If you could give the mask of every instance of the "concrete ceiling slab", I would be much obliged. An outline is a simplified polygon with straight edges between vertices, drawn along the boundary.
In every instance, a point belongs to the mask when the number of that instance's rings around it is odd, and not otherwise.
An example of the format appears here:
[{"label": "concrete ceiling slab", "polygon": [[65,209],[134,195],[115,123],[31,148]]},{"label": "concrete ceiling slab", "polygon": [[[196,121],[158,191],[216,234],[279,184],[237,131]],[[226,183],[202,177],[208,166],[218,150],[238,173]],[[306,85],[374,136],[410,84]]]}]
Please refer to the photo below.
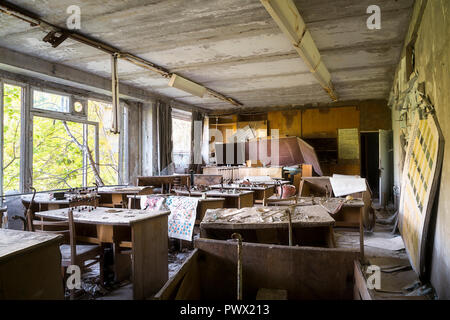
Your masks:
[{"label": "concrete ceiling slab", "polygon": [[[312,76],[289,42],[258,0],[101,0],[15,0],[11,2],[36,14],[48,22],[64,27],[68,15],[66,11],[70,5],[78,5],[81,10],[82,33],[153,62],[244,103],[244,108],[272,107],[331,102],[328,96]],[[368,16],[365,9],[374,2],[370,0],[294,0],[316,43],[330,72],[340,100],[371,99],[387,99],[392,81],[393,71],[398,62],[409,22],[414,0],[378,0],[376,4],[381,8],[381,30],[368,30],[366,23]],[[105,77],[110,77],[111,64],[109,55],[95,49],[68,39],[55,49],[41,40],[45,35],[42,31],[10,16],[0,14],[0,46]],[[209,96],[199,98],[167,86],[168,80],[128,62],[119,61],[119,77],[121,82],[184,103],[216,111],[235,109],[232,105]]]}]

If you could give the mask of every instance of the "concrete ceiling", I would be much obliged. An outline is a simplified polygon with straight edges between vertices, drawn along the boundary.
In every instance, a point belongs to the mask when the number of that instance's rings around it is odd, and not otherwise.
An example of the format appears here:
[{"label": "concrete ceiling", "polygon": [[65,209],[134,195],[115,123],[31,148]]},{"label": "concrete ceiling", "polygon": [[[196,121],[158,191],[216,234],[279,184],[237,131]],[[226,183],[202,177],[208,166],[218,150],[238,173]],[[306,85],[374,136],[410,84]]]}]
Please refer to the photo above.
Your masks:
[{"label": "concrete ceiling", "polygon": [[[331,102],[330,98],[310,73],[300,57],[258,0],[31,0],[16,0],[11,2],[36,14],[50,23],[63,27],[68,16],[66,10],[69,5],[78,5],[81,9],[81,32],[121,49],[139,56],[239,101],[247,108],[271,107]],[[294,0],[312,35],[328,69],[340,100],[387,99],[408,26],[414,0],[376,0],[381,9],[381,30],[369,30],[366,25],[368,5],[374,4],[372,0]],[[42,41],[45,33],[15,18],[0,13],[0,46],[110,78],[110,57],[105,53],[69,39],[56,48]],[[172,98],[183,103],[217,111],[233,109],[233,105],[212,97],[198,98],[168,86],[168,80],[128,62],[119,61],[119,76],[120,82]]]}]

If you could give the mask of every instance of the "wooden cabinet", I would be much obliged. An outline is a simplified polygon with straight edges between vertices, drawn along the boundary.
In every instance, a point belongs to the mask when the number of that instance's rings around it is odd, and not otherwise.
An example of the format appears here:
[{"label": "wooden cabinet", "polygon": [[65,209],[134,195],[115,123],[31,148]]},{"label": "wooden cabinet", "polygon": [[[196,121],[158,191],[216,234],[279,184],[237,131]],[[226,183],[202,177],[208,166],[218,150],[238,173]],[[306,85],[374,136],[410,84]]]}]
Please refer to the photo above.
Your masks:
[{"label": "wooden cabinet", "polygon": [[61,264],[61,255],[59,247],[61,240],[61,236],[5,229],[0,229],[0,300],[47,300],[64,299],[63,282]]}]

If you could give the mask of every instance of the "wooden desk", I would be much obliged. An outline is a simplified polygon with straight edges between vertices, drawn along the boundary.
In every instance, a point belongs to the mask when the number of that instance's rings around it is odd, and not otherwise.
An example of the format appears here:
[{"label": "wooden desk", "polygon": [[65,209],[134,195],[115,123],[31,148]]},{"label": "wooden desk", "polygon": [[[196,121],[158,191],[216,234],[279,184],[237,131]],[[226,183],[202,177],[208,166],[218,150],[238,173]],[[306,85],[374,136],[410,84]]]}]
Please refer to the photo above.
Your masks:
[{"label": "wooden desk", "polygon": [[[246,242],[287,245],[289,244],[288,217],[285,210],[289,207],[252,207],[254,208],[234,209],[220,209],[208,210],[200,225],[201,235],[202,238],[210,238],[220,240],[227,240],[231,238],[231,234],[235,232],[240,233]],[[293,244],[305,246],[335,247],[333,227],[335,223],[334,219],[320,206],[316,205],[317,206],[297,207],[291,218],[293,235]]]},{"label": "wooden desk", "polygon": [[225,198],[224,208],[237,208],[239,209],[245,207],[252,207],[254,203],[254,191],[238,191],[238,193],[226,192],[221,192],[217,190],[212,190],[204,192],[194,191],[189,192],[185,190],[174,190],[177,195],[188,196],[201,197],[205,192],[208,199],[209,198]]},{"label": "wooden desk", "polygon": [[253,191],[254,193],[254,202],[257,203],[264,203],[264,201],[275,193],[275,186],[273,185],[250,186],[241,186],[238,184],[224,184],[223,187],[219,184],[214,185],[210,186],[210,188],[215,189],[223,189],[221,188],[228,190],[233,189],[249,191]]},{"label": "wooden desk", "polygon": [[336,227],[359,227],[360,239],[360,247],[361,259],[365,260],[364,259],[364,223],[363,218],[365,205],[362,199],[355,199],[348,201],[344,202],[345,199],[341,198],[329,198],[330,205],[328,207],[325,202],[325,198],[299,197],[297,201],[297,206],[306,206],[314,204],[319,204],[321,203],[331,211],[338,207],[338,204],[343,202],[341,209],[335,214],[329,213],[336,221]]},{"label": "wooden desk", "polygon": [[[69,199],[60,200],[50,199],[50,193],[37,193],[35,197],[34,202],[33,210],[37,212],[41,211],[54,210],[64,208],[69,208]],[[31,200],[32,196],[31,194],[27,195],[22,195],[21,198],[23,204],[27,209]]]},{"label": "wooden desk", "polygon": [[190,187],[190,175],[184,174],[174,175],[152,176],[141,176],[137,178],[137,186],[152,186],[156,187],[161,188],[161,193],[170,193],[170,191],[174,186],[175,183],[179,183],[180,186],[186,187]]},{"label": "wooden desk", "polygon": [[102,187],[98,188],[98,193],[100,197],[99,205],[103,207],[124,208],[127,206],[128,200],[128,195],[147,195],[153,193],[154,187],[152,186],[137,186],[139,187],[131,186],[121,186],[117,187]]},{"label": "wooden desk", "polygon": [[[95,226],[97,231],[96,238],[93,242],[102,243],[113,243],[116,259],[117,257],[117,251],[124,247],[131,248],[132,265],[133,299],[142,299],[149,298],[161,288],[168,279],[168,219],[169,211],[151,211],[124,209],[113,209],[100,207],[90,212],[84,211],[80,212],[74,210],[74,219],[76,226],[83,225]],[[36,213],[36,217],[52,220],[62,220],[67,219],[67,209],[61,209]]]},{"label": "wooden desk", "polygon": [[[323,176],[321,177],[302,177],[299,190],[298,197],[308,197],[313,196],[317,198],[321,197],[325,197],[327,192],[332,197],[334,197],[333,189],[330,181],[330,177]],[[363,225],[369,230],[371,230],[375,227],[376,217],[371,207],[372,205],[372,194],[366,180],[367,187],[367,191],[354,193],[350,195],[356,199],[362,199],[364,206],[362,212]],[[337,225],[348,227],[359,227],[359,215],[350,213],[348,215],[345,211],[340,215],[336,216]]]},{"label": "wooden desk", "polygon": [[30,299],[34,300],[41,299],[64,299],[63,284],[63,279],[61,269],[61,255],[59,247],[63,236],[4,229],[0,229],[0,300],[19,299],[19,300]]},{"label": "wooden desk", "polygon": [[[206,199],[199,199],[198,204],[196,216],[196,220],[195,224],[199,225],[208,209],[211,209],[224,208],[225,198],[208,198]],[[136,209],[142,209],[140,204],[140,200],[142,196],[133,196],[129,195],[128,197],[131,201],[131,205],[130,203],[131,208]],[[163,196],[168,196],[166,195],[160,195]]]}]

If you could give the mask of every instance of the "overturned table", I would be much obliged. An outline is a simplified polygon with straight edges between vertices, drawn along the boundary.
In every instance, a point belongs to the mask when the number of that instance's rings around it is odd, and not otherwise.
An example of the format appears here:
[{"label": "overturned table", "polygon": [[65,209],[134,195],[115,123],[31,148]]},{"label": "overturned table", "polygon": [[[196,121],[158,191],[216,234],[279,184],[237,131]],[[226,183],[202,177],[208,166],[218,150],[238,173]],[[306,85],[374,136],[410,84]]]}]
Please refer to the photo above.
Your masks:
[{"label": "overturned table", "polygon": [[[251,207],[253,208],[233,209],[219,209],[207,210],[206,214],[200,225],[201,237],[222,240],[230,239],[232,234],[236,232],[241,234],[244,242],[250,242],[287,245],[289,242],[289,224],[287,211],[290,207]],[[295,207],[295,211],[291,215],[293,245],[328,247],[335,247],[334,233],[333,228],[335,221],[324,209],[317,205],[313,206],[309,206]]]},{"label": "overturned table", "polygon": [[365,205],[362,199],[354,199],[348,200],[341,198],[312,197],[299,197],[297,200],[297,206],[304,206],[319,205],[327,211],[336,221],[336,227],[359,227],[360,241],[360,251],[361,257],[364,261],[364,223],[363,218]]},{"label": "overturned table", "polygon": [[[118,261],[118,255],[122,250],[131,249],[131,259],[133,290],[133,299],[142,299],[149,298],[161,288],[168,279],[168,216],[171,211],[150,211],[126,209],[115,209],[99,207],[90,211],[85,209],[80,211],[74,210],[74,220],[77,230],[77,239],[99,244],[104,243],[114,243],[115,265]],[[68,216],[68,209],[53,210],[35,213],[36,217],[47,220],[66,220]],[[94,227],[94,233],[89,235],[90,228],[83,229],[83,227]],[[128,253],[124,254],[129,257]]]}]

